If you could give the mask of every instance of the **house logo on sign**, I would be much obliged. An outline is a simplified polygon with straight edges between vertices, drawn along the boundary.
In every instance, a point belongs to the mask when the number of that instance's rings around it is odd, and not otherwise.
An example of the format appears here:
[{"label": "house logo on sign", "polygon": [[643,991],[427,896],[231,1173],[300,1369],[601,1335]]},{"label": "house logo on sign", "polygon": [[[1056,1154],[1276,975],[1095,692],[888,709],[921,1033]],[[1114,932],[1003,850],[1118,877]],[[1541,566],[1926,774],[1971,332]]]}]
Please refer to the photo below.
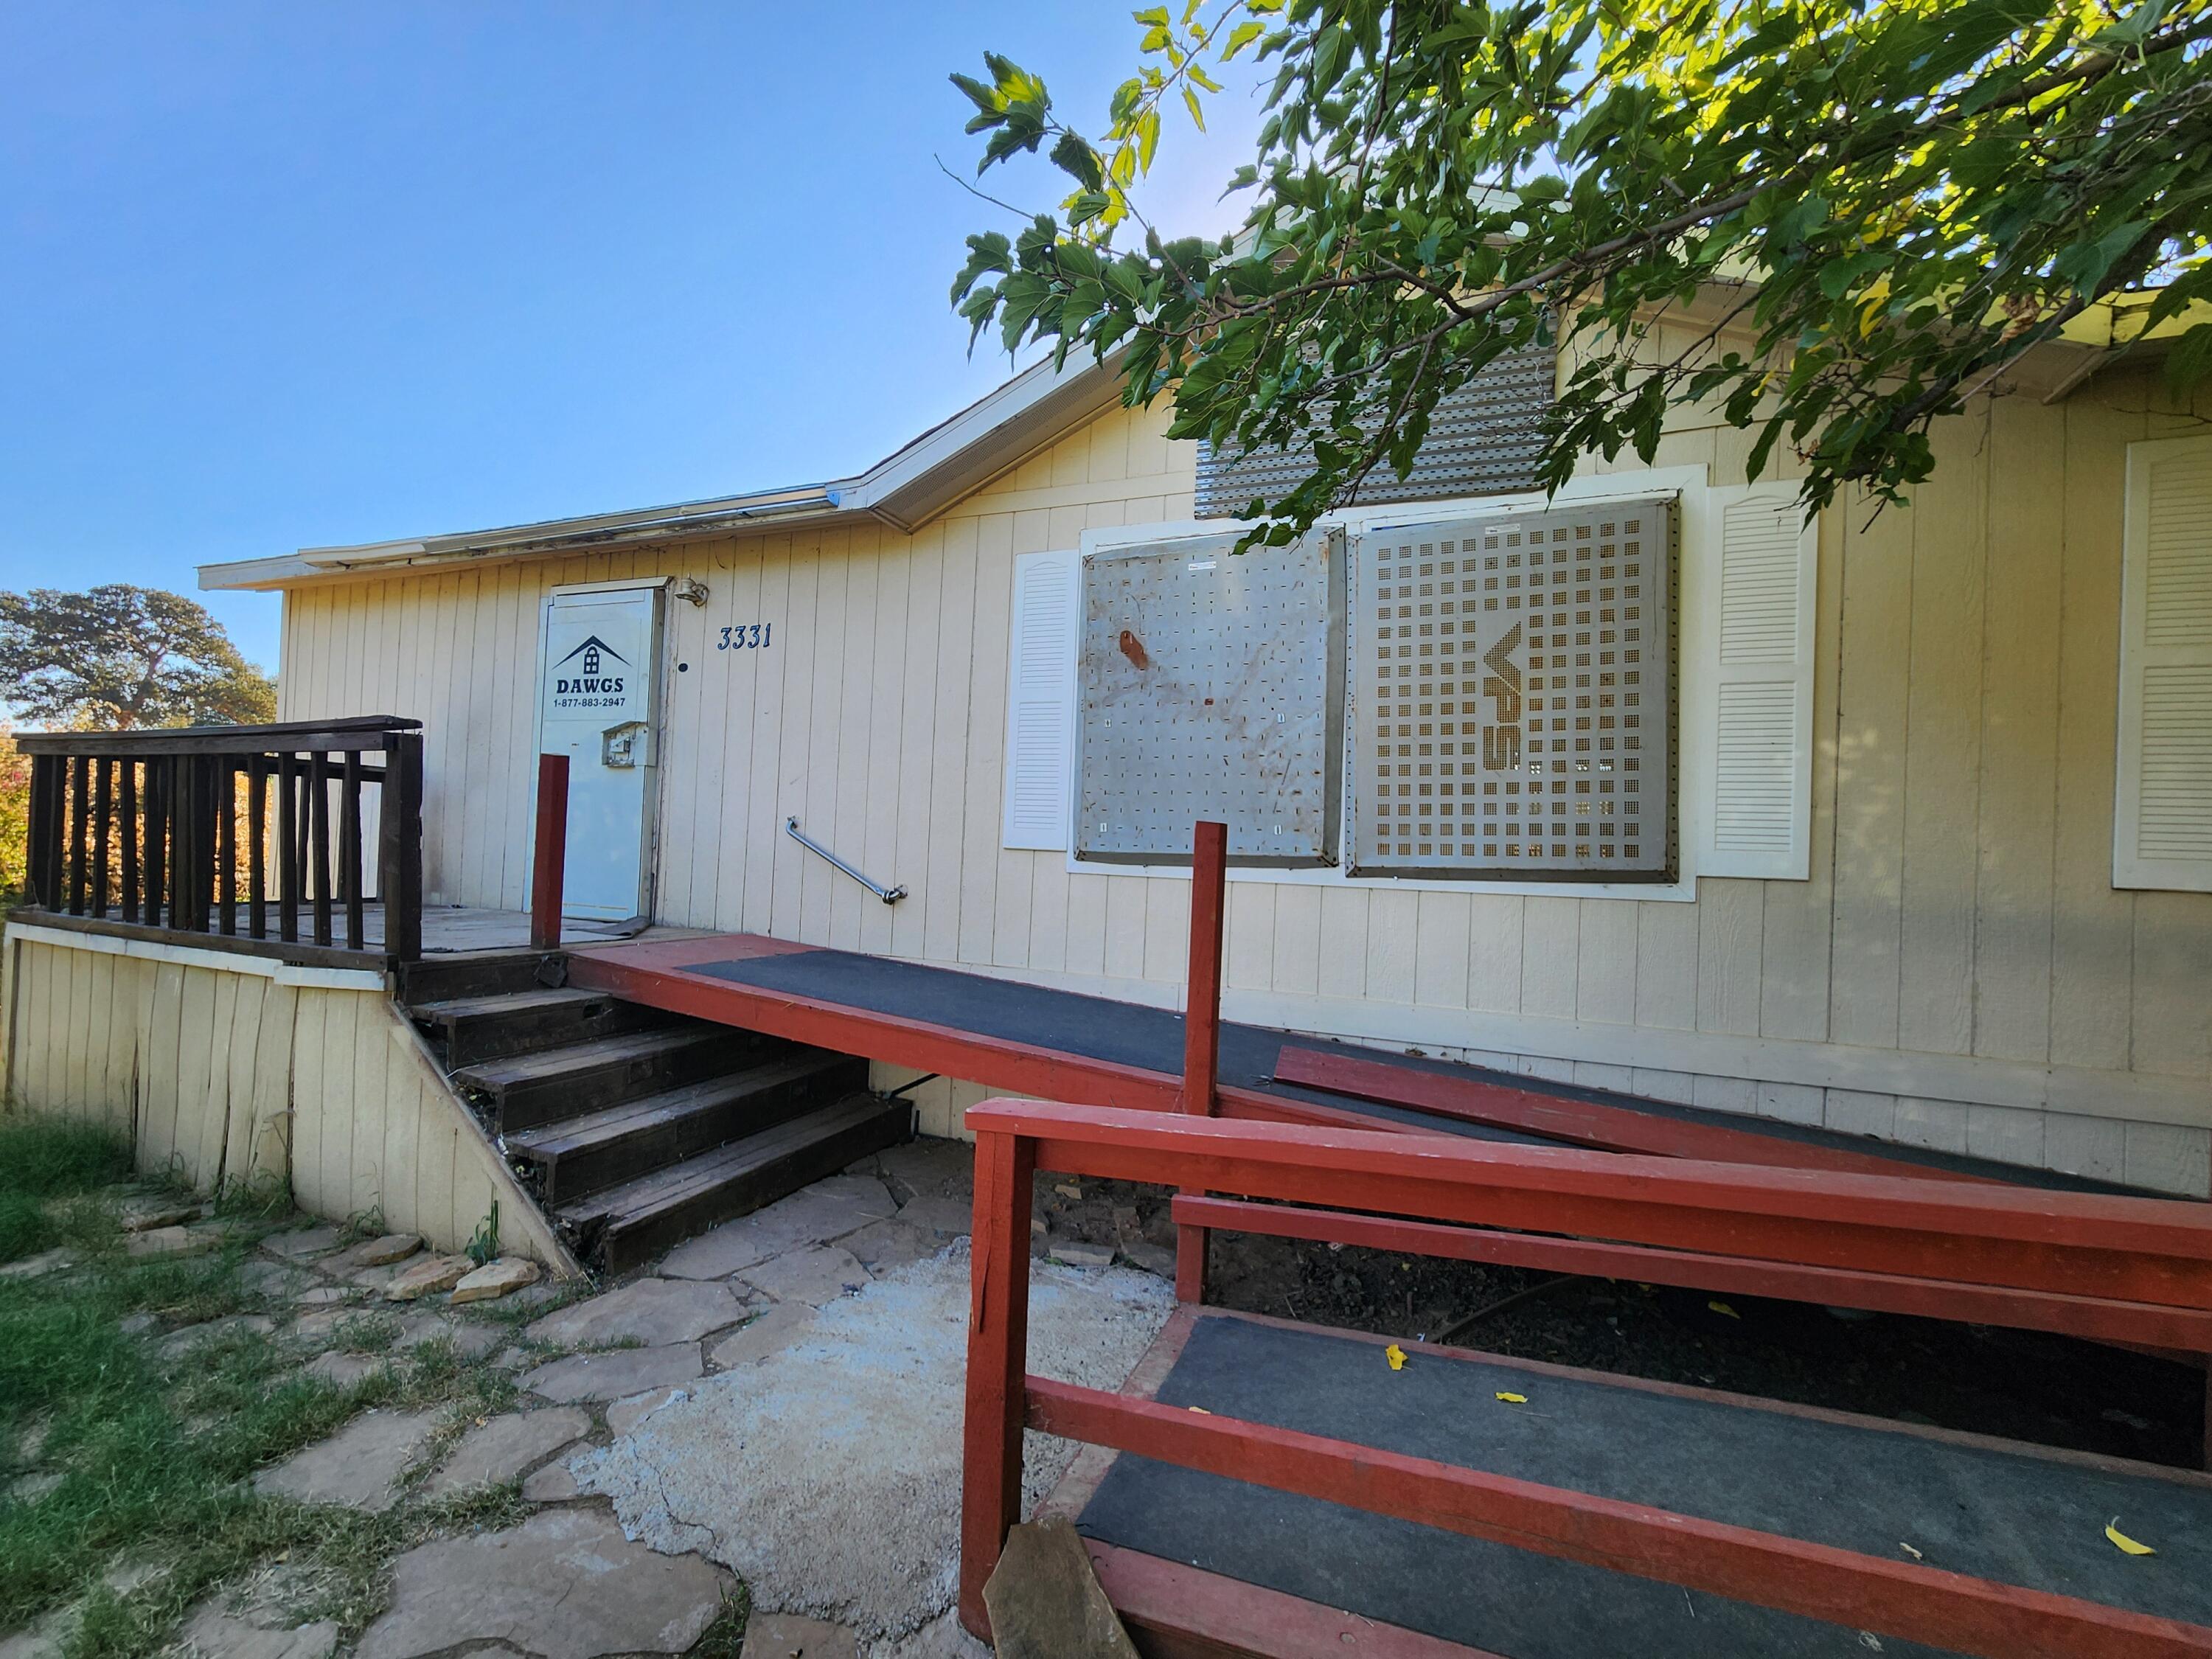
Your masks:
[{"label": "house logo on sign", "polygon": [[[587,637],[556,664],[553,706],[562,710],[620,707],[625,700],[626,678],[620,670],[629,667],[628,659],[595,635]],[[608,659],[617,666],[617,672],[607,672]]]}]

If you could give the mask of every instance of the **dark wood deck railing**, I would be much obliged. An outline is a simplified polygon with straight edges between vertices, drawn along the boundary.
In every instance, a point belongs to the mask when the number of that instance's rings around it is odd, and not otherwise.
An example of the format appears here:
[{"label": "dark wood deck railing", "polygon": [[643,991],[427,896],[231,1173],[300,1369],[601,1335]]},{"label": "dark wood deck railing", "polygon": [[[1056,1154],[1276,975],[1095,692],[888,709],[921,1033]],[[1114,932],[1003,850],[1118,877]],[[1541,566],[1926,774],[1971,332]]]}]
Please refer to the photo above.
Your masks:
[{"label": "dark wood deck railing", "polygon": [[[28,866],[30,901],[24,920],[316,963],[413,960],[422,953],[422,741],[418,720],[383,715],[273,725],[18,734],[15,743],[32,762]],[[363,837],[365,788],[378,789],[374,901],[370,900]]]}]

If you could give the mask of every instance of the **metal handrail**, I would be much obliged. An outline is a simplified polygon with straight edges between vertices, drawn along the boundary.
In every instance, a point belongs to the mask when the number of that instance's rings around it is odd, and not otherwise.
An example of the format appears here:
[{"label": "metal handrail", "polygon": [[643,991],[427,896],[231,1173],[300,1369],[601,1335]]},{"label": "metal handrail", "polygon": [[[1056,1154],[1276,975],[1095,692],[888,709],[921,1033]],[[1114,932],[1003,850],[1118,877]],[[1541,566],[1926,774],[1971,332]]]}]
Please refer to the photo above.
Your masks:
[{"label": "metal handrail", "polygon": [[894,904],[908,894],[902,885],[885,887],[871,879],[836,854],[801,832],[796,816],[787,817],[786,833],[803,846],[823,858],[839,870],[867,889],[887,905]]}]

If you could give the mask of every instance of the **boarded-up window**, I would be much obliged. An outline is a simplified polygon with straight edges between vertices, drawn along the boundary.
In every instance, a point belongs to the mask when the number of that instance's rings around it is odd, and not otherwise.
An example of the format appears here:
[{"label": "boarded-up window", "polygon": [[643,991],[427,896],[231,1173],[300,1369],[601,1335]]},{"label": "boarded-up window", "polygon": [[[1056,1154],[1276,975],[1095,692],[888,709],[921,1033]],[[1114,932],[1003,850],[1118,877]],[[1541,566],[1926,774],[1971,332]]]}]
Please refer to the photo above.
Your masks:
[{"label": "boarded-up window", "polygon": [[1711,795],[1705,804],[1705,842],[1696,861],[1699,874],[1802,880],[1808,874],[1812,713],[1818,527],[1808,524],[1794,485],[1762,485],[1715,489],[1708,496],[1709,545],[1701,587],[1712,695],[1706,717],[1711,725],[1696,738],[1710,758]]},{"label": "boarded-up window", "polygon": [[1077,858],[1088,860],[1170,863],[1190,857],[1194,823],[1204,817],[1227,823],[1231,860],[1255,866],[1334,863],[1340,756],[1343,559],[1340,537],[1320,532],[1297,546],[1234,552],[1235,535],[1186,538],[1098,550],[1083,559]]},{"label": "boarded-up window", "polygon": [[1003,845],[1011,848],[1063,851],[1066,848],[1078,607],[1075,552],[1056,551],[1020,556],[1015,562],[1009,671]]},{"label": "boarded-up window", "polygon": [[1510,881],[1668,882],[1676,875],[1674,637],[1674,501],[1650,498],[1369,530],[1355,541],[1350,723],[1352,732],[1354,872]]},{"label": "boarded-up window", "polygon": [[2113,878],[2115,887],[2212,890],[2212,436],[2195,436],[2131,445],[2128,455]]},{"label": "boarded-up window", "polygon": [[[1550,346],[1532,346],[1505,355],[1438,403],[1411,473],[1402,479],[1386,464],[1371,471],[1358,493],[1361,504],[1383,504],[1528,491],[1537,487],[1541,419],[1553,401],[1556,379],[1555,353]],[[1310,449],[1240,451],[1201,443],[1197,465],[1195,512],[1200,518],[1242,516],[1255,497],[1274,501],[1307,477],[1313,465]],[[1372,429],[1380,421],[1372,416],[1361,423]]]}]

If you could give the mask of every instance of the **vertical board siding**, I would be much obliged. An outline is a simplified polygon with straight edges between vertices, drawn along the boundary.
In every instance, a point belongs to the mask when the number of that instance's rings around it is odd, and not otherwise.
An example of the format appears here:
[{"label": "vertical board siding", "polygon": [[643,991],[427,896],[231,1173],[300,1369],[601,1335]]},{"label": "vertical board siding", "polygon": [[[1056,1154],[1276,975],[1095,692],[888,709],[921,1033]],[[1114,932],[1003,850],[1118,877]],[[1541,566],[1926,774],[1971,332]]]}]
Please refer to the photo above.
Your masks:
[{"label": "vertical board siding", "polygon": [[[1422,1009],[1436,1045],[1453,1041],[1452,1010],[1521,1016],[1554,1033],[1603,1027],[1818,1044],[2199,1079],[2211,1074],[2212,896],[2113,892],[2109,878],[2124,445],[2161,430],[2148,380],[2118,372],[2057,406],[2005,397],[1936,428],[1939,470],[1908,510],[1844,501],[1821,523],[1809,881],[1705,880],[1693,904],[1237,883],[1230,898],[1226,971],[1234,991],[1374,1005]],[[1041,453],[912,538],[883,527],[805,529],[661,550],[307,588],[286,598],[284,718],[367,713],[362,698],[427,721],[430,885],[440,902],[524,906],[538,605],[553,585],[623,574],[690,575],[709,590],[706,608],[671,606],[668,684],[658,920],[1087,983],[1148,981],[1151,1000],[1180,982],[1187,884],[1119,872],[1068,872],[1064,855],[1000,846],[1011,578],[1017,554],[1076,546],[1084,528],[1188,517],[1194,453],[1164,438],[1164,412],[1114,410]],[[1883,1122],[1888,1133],[1966,1137],[1965,1119],[1752,1078],[1704,1094],[1753,1109]],[[1747,435],[1687,419],[1666,435],[1661,463],[1705,465],[1714,485],[1743,483]],[[782,835],[788,815],[908,899],[888,908]],[[775,625],[770,650],[715,652],[716,629],[757,619]],[[1687,1073],[1634,1068],[1650,1088],[1688,1095]],[[1979,1137],[2017,1147],[2026,1131],[1986,1118]],[[2104,1164],[2122,1155],[2101,1143],[2063,1155]]]},{"label": "vertical board siding", "polygon": [[8,949],[7,1093],[11,1108],[98,1124],[133,1142],[138,1167],[209,1192],[233,1183],[289,1177],[295,1203],[333,1219],[376,1212],[394,1230],[416,1231],[437,1249],[459,1249],[497,1200],[504,1248],[568,1272],[569,1259],[396,1007],[380,990],[295,988],[264,975],[11,939]]}]

